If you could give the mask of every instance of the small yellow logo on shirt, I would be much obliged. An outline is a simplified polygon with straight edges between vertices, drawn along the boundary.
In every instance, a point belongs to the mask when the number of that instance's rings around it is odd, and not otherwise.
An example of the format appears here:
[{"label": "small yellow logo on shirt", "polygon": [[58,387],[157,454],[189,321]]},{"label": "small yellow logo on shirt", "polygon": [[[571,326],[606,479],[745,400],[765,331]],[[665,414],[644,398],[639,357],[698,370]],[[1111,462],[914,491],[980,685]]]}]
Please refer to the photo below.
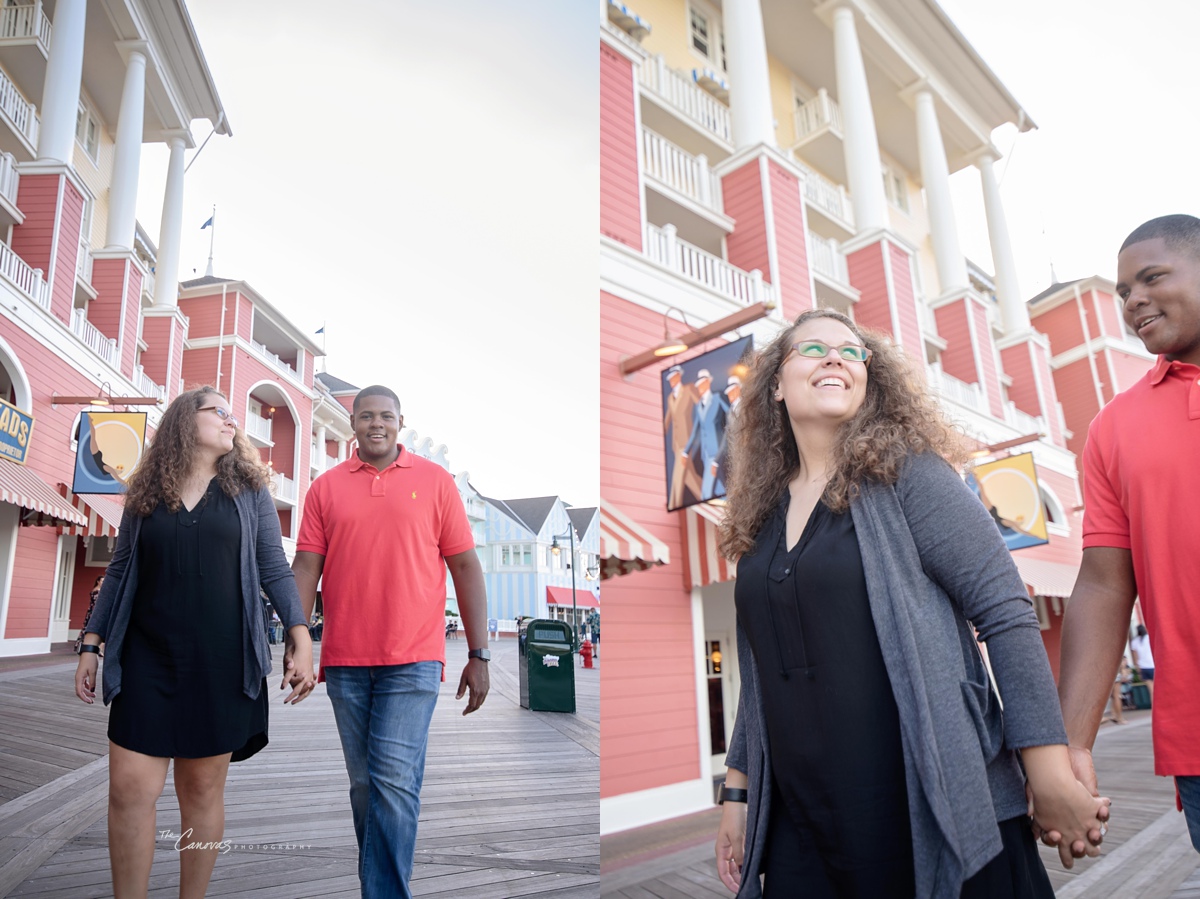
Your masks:
[{"label": "small yellow logo on shirt", "polygon": [[412,499],[416,499],[417,497],[416,491],[413,491],[411,495],[412,495]]}]

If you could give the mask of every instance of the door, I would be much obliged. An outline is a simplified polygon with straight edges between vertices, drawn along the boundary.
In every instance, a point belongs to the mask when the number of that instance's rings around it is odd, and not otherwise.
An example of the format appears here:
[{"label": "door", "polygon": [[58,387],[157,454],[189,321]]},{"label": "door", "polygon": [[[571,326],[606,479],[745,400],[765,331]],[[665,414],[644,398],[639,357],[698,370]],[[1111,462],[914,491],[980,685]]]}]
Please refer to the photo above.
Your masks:
[{"label": "door", "polygon": [[59,538],[58,566],[55,582],[55,597],[50,629],[50,640],[52,644],[65,642],[70,639],[70,612],[76,549],[78,537],[64,535]]},{"label": "door", "polygon": [[710,742],[714,775],[724,770],[728,736],[731,732],[732,708],[727,709],[726,697],[730,694],[726,687],[729,682],[728,669],[730,662],[726,657],[727,640],[724,634],[708,633],[706,640],[706,663]]}]

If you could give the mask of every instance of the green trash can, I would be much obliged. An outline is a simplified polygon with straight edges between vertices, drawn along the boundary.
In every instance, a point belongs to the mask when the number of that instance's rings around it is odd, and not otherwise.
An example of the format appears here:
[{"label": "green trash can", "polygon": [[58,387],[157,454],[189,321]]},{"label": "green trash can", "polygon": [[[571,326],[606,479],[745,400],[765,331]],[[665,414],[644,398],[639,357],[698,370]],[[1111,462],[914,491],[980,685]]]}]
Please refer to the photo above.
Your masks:
[{"label": "green trash can", "polygon": [[524,623],[519,639],[519,681],[521,706],[531,710],[575,713],[576,709],[575,692],[574,659],[570,627],[566,622],[544,619],[533,619]]},{"label": "green trash can", "polygon": [[1140,710],[1151,709],[1151,703],[1150,690],[1144,682],[1132,684],[1132,697],[1136,708]]}]

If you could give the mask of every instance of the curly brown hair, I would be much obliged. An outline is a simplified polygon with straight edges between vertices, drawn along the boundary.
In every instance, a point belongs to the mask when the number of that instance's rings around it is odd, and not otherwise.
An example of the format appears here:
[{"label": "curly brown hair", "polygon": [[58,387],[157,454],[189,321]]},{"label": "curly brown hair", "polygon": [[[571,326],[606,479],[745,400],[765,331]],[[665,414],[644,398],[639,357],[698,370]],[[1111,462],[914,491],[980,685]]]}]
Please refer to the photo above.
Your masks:
[{"label": "curly brown hair", "polygon": [[[181,505],[182,488],[190,473],[195,456],[196,425],[195,414],[213,397],[227,398],[213,387],[207,385],[180,394],[167,408],[149,445],[129,481],[124,506],[134,514],[144,517],[151,515],[161,501],[172,512],[177,512]],[[270,471],[239,427],[235,432],[233,449],[218,460],[216,478],[223,492],[230,497],[238,495],[243,489],[257,490],[270,483]]]},{"label": "curly brown hair", "polygon": [[895,483],[904,459],[914,453],[935,452],[955,463],[965,461],[966,449],[961,434],[947,424],[906,355],[886,334],[859,327],[845,315],[826,308],[805,312],[753,358],[737,412],[730,426],[730,474],[727,484],[727,512],[720,532],[719,549],[727,558],[736,559],[753,547],[757,534],[802,466],[786,406],[772,398],[778,384],[778,373],[793,344],[796,329],[815,318],[831,318],[848,327],[872,352],[863,404],[854,417],[840,425],[834,444],[833,473],[821,498],[834,512],[844,512],[859,494],[863,482]]}]

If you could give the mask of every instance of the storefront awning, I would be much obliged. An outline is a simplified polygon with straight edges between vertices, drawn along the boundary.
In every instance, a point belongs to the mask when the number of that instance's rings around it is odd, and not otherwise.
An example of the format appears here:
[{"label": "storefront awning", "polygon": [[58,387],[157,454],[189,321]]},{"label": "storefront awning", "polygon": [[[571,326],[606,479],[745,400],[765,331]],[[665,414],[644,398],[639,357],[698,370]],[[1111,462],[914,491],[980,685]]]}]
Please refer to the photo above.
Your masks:
[{"label": "storefront awning", "polygon": [[52,526],[61,524],[86,525],[86,518],[34,472],[26,467],[0,460],[0,501],[18,506],[27,511],[22,517],[22,524]]},{"label": "storefront awning", "polygon": [[685,588],[689,591],[694,587],[701,587],[734,579],[736,575],[736,564],[724,558],[717,549],[718,531],[724,516],[724,507],[707,504],[700,504],[689,507],[682,512],[683,519],[685,557],[684,576]]},{"label": "storefront awning", "polygon": [[1024,582],[1032,588],[1035,595],[1051,597],[1069,598],[1071,594],[1079,569],[1075,566],[1024,557],[1019,552],[1012,555]]},{"label": "storefront awning", "polygon": [[600,505],[601,551],[601,578],[605,579],[670,563],[669,547],[612,505],[602,500]]},{"label": "storefront awning", "polygon": [[[568,607],[572,606],[572,589],[568,587],[547,586],[547,600],[549,604]],[[577,588],[575,592],[575,607],[583,609],[598,608],[600,603],[599,598],[589,590]]]},{"label": "storefront awning", "polygon": [[66,498],[86,519],[86,524],[78,526],[60,526],[59,534],[93,537],[117,537],[123,512],[122,496],[116,495],[90,494],[72,494],[64,484],[60,487]]}]

